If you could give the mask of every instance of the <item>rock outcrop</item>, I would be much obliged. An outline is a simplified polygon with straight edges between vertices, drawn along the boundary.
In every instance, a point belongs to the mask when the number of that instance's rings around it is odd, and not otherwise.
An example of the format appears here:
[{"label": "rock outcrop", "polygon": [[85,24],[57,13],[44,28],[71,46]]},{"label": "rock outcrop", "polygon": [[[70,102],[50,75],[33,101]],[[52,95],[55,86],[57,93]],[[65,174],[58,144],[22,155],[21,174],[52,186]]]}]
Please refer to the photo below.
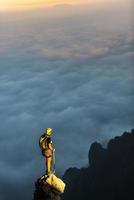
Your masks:
[{"label": "rock outcrop", "polygon": [[43,176],[36,181],[35,185],[36,189],[34,195],[34,200],[61,200],[61,194],[64,193],[65,185],[65,183],[59,178],[54,174],[53,173],[48,176]]},{"label": "rock outcrop", "polygon": [[43,181],[45,180],[39,178],[36,182],[35,185],[36,191],[35,189],[34,196],[34,200],[61,200],[60,194],[62,194],[47,183]]}]

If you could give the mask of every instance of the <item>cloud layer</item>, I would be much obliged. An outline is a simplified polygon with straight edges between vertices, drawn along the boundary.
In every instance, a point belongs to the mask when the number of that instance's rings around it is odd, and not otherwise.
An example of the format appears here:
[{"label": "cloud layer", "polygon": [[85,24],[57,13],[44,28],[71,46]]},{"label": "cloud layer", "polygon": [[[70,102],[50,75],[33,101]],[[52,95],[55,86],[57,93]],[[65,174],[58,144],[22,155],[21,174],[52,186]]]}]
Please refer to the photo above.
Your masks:
[{"label": "cloud layer", "polygon": [[[134,116],[133,103],[134,99],[133,72],[133,60],[132,60],[134,49],[132,34],[130,17],[126,9],[120,11],[109,6],[104,9],[96,7],[84,8],[69,13],[69,9],[76,9],[71,7],[64,8],[65,12],[61,8],[51,8],[51,12],[46,14],[42,10],[40,13],[28,14],[24,17],[21,16],[8,18],[2,17],[1,22],[0,45],[0,116],[1,123],[0,128],[0,150],[2,152],[0,163],[0,186],[1,200],[9,199],[9,194],[11,199],[30,199],[33,190],[32,185],[35,179],[43,173],[43,159],[38,146],[38,139],[40,135],[46,127],[52,127],[54,130],[53,138],[56,149],[57,167],[57,173],[61,175],[69,166],[76,166],[80,167],[87,164],[87,155],[90,144],[96,140],[104,143],[110,138],[132,128],[134,123]],[[62,17],[58,14],[60,9]]]}]

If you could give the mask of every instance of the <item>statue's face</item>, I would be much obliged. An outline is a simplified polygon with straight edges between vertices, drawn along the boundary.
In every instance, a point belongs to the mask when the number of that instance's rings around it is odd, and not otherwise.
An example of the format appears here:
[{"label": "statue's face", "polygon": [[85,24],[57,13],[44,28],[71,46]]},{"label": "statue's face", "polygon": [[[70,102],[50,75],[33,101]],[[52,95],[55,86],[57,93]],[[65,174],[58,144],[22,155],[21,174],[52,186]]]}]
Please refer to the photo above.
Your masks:
[{"label": "statue's face", "polygon": [[51,128],[47,128],[46,131],[46,133],[49,137],[52,133],[52,129]]}]

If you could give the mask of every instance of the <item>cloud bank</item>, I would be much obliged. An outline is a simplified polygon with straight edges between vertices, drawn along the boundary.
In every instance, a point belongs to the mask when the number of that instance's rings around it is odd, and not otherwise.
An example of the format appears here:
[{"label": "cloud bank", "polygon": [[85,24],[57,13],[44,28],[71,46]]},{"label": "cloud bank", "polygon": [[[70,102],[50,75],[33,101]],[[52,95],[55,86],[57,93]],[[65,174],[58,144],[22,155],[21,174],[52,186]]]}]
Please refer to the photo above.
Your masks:
[{"label": "cloud bank", "polygon": [[[55,7],[50,9],[52,11],[47,14],[43,11],[27,14],[23,17],[17,13],[15,17],[8,18],[2,17],[1,22],[0,45],[0,116],[1,123],[0,128],[0,150],[2,152],[0,163],[0,192],[2,200],[10,199],[30,199],[32,193],[34,180],[43,173],[44,167],[43,157],[38,146],[38,139],[40,135],[46,127],[52,127],[54,130],[53,138],[56,149],[57,171],[60,175],[64,173],[64,170],[71,166],[82,166],[87,164],[87,154],[91,143],[97,140],[104,143],[110,138],[116,135],[132,128],[134,123],[134,114],[133,103],[134,99],[133,72],[133,57],[134,49],[131,26],[131,17],[126,7],[120,13],[114,4],[114,9],[108,5],[106,8],[92,7],[84,7],[75,11],[75,7],[71,8],[67,7],[64,11],[60,8]],[[59,14],[59,8],[62,12]]]}]

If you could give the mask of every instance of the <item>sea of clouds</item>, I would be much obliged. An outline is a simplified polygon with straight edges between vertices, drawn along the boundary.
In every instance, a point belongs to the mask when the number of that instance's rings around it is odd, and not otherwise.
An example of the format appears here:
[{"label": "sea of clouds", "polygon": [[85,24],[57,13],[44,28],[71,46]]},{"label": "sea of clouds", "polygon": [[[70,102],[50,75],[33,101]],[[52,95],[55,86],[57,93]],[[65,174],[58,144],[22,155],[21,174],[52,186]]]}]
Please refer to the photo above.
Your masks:
[{"label": "sea of clouds", "polygon": [[133,105],[134,99],[134,83],[133,72],[134,74],[133,61],[134,49],[133,32],[131,24],[131,14],[128,4],[120,7],[109,4],[104,6],[91,6],[81,7],[68,5],[56,6],[52,8],[30,12],[23,13],[17,13],[1,14],[0,25],[0,129],[0,150],[1,154],[0,165],[0,200],[13,199],[32,199],[32,194],[34,181],[43,174],[44,166],[44,162],[38,144],[39,137],[44,131],[46,127],[52,127],[54,131],[53,136],[54,144],[56,148],[56,167],[58,175],[62,175],[67,168],[76,166],[80,167],[88,165],[88,151],[92,142],[98,141],[105,145],[108,140],[116,135],[122,134],[123,131],[129,130],[134,127],[134,109]]}]

